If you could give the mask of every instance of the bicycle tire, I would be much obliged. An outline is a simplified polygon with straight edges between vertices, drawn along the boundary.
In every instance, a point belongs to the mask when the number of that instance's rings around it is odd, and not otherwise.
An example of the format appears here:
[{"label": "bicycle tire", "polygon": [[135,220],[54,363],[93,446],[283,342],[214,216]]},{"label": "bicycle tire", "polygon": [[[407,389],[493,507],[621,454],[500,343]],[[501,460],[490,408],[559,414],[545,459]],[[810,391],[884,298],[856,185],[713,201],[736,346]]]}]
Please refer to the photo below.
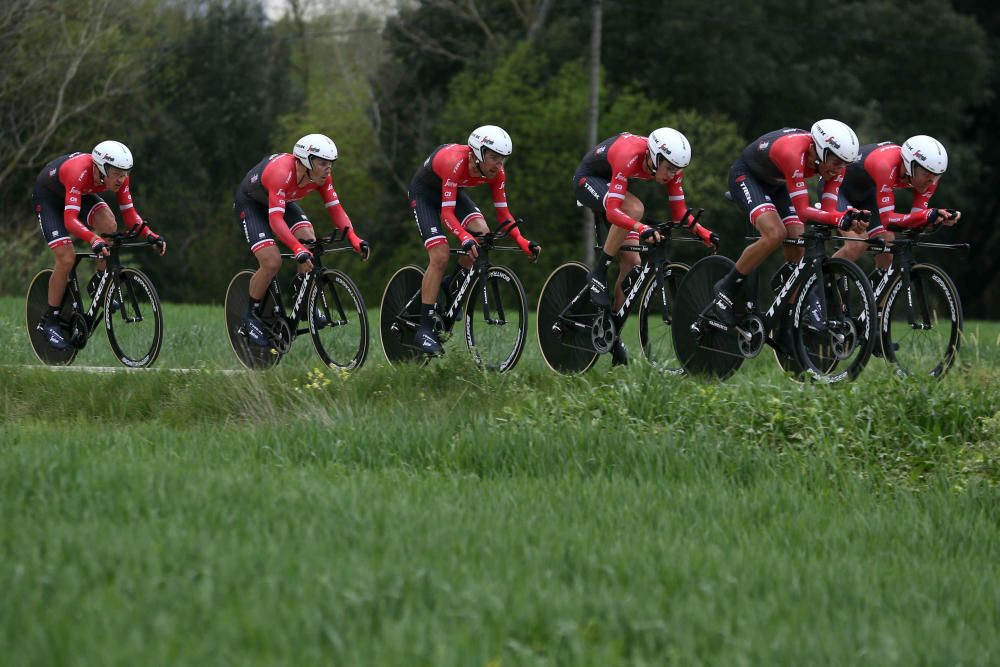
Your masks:
[{"label": "bicycle tire", "polygon": [[155,287],[149,277],[137,269],[123,268],[117,277],[113,278],[109,289],[105,292],[104,311],[104,322],[110,346],[117,359],[125,366],[139,368],[150,367],[156,360],[163,344],[163,320],[161,304]]},{"label": "bicycle tire", "polygon": [[466,342],[476,364],[484,369],[503,373],[512,369],[520,359],[525,345],[528,325],[527,297],[522,283],[512,270],[504,266],[490,266],[477,280],[473,286],[466,304],[465,329]]},{"label": "bicycle tire", "polygon": [[740,354],[734,331],[722,332],[706,326],[701,334],[695,334],[690,327],[696,323],[700,315],[714,300],[714,285],[732,269],[734,262],[724,256],[712,255],[701,259],[691,266],[678,287],[671,331],[675,351],[684,370],[693,375],[716,378],[722,380],[732,375],[743,363],[744,357]]},{"label": "bicycle tire", "polygon": [[[586,288],[589,269],[580,262],[569,262],[558,267],[549,275],[540,292],[536,317],[536,334],[543,359],[547,366],[555,372],[568,375],[583,373],[590,369],[596,362],[598,354],[593,348],[590,331],[590,324],[597,316],[599,308],[591,303]],[[582,292],[583,296],[570,306],[570,302]]]},{"label": "bicycle tire", "polygon": [[[944,270],[933,264],[916,264],[910,271],[911,291],[910,300],[906,296],[901,275],[888,287],[882,308],[881,341],[885,358],[896,365],[902,374],[940,378],[951,368],[959,352],[964,319],[961,301],[955,284]],[[921,329],[911,327],[908,319],[909,307],[911,301]]]},{"label": "bicycle tire", "polygon": [[327,366],[347,371],[357,370],[365,363],[369,348],[369,324],[366,307],[360,290],[350,277],[338,270],[325,268],[311,288],[307,298],[309,327],[317,353]]},{"label": "bicycle tire", "polygon": [[390,364],[394,364],[417,360],[421,361],[426,360],[426,355],[411,342],[420,320],[420,292],[424,269],[414,265],[407,265],[396,271],[385,286],[380,306],[380,339],[385,357]]},{"label": "bicycle tire", "polygon": [[671,328],[674,306],[679,285],[690,268],[686,263],[669,263],[663,267],[665,285],[662,288],[654,271],[640,299],[639,320],[639,331],[640,343],[647,359],[654,368],[670,374],[683,372],[674,349]]},{"label": "bicycle tire", "polygon": [[802,369],[802,377],[826,383],[833,383],[857,378],[869,360],[877,333],[876,311],[871,284],[866,275],[852,262],[838,258],[823,258],[822,263],[822,302],[818,298],[817,274],[809,275],[801,287],[792,308],[793,339],[796,354]]},{"label": "bicycle tire", "polygon": [[[225,301],[225,310],[227,333],[233,350],[241,365],[250,370],[264,370],[278,364],[283,354],[275,347],[260,347],[252,345],[241,331],[243,318],[249,305],[249,291],[250,279],[256,273],[252,270],[242,270],[235,275],[228,286]],[[269,287],[261,304],[261,319],[269,332],[277,323],[274,312],[275,306],[273,295]]]},{"label": "bicycle tire", "polygon": [[[46,335],[38,327],[48,307],[48,286],[53,269],[43,269],[36,274],[29,285],[25,301],[25,323],[30,344],[35,355],[41,363],[48,365],[65,366],[72,364],[79,350],[75,345],[65,350],[57,350],[48,344]],[[72,315],[75,311],[69,285],[67,284],[60,309],[60,320],[64,335],[69,340]]]}]

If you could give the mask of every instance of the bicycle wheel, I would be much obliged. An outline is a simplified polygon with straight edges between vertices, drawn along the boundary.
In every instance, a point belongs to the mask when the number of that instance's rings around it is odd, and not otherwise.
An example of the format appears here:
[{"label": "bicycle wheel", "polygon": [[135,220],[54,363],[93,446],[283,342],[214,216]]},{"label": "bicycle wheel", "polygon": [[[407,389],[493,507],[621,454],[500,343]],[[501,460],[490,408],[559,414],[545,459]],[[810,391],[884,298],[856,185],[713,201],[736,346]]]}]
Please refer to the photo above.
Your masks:
[{"label": "bicycle wheel", "polygon": [[380,307],[380,335],[383,351],[390,364],[394,364],[414,360],[423,360],[427,357],[421,350],[412,344],[414,333],[419,325],[421,300],[420,293],[424,270],[414,265],[409,265],[401,268],[391,277],[385,288]]},{"label": "bicycle wheel", "polygon": [[163,338],[163,324],[161,304],[156,289],[148,277],[139,270],[124,267],[105,294],[104,309],[105,326],[112,351],[122,364],[131,367],[148,367],[154,363],[161,349]]},{"label": "bicycle wheel", "polygon": [[[70,365],[79,351],[78,347],[72,346],[65,350],[58,350],[48,345],[46,334],[38,327],[48,307],[48,287],[50,278],[53,273],[51,269],[45,269],[38,272],[32,280],[27,291],[25,307],[25,320],[29,341],[35,356],[45,365]],[[71,320],[74,309],[68,284],[60,308],[60,319],[64,336],[69,340],[71,329]]]},{"label": "bicycle wheel", "polygon": [[954,362],[960,347],[963,322],[963,313],[958,291],[950,277],[938,266],[927,264],[917,264],[910,270],[910,292],[908,296],[901,276],[889,287],[882,312],[882,343],[885,356],[906,374],[942,377]]},{"label": "bicycle wheel", "polygon": [[369,346],[369,323],[362,295],[354,282],[343,272],[326,268],[310,290],[307,303],[309,327],[317,352],[327,366],[352,371],[361,367],[366,359]]},{"label": "bicycle wheel", "polygon": [[[236,274],[228,286],[225,304],[226,323],[228,336],[235,354],[242,365],[251,370],[260,370],[272,367],[279,362],[283,353],[274,346],[260,347],[250,344],[243,332],[242,321],[249,304],[249,283],[255,271],[245,270]],[[268,288],[261,306],[261,318],[269,335],[276,330],[281,333],[282,323],[288,334],[282,334],[282,341],[286,335],[290,344],[291,330],[281,317],[275,314],[275,305],[273,293]]]},{"label": "bicycle wheel", "polygon": [[537,320],[537,336],[542,357],[549,368],[558,373],[569,374],[583,373],[590,369],[597,360],[598,355],[593,346],[590,327],[598,314],[598,307],[591,304],[587,288],[588,267],[578,262],[569,262],[559,267],[550,274],[540,292],[536,316]]},{"label": "bicycle wheel", "polygon": [[876,333],[874,297],[868,277],[852,262],[837,258],[827,258],[822,261],[822,281],[814,273],[806,279],[793,306],[792,315],[793,338],[795,351],[804,373],[815,380],[831,383],[856,378],[870,357]]},{"label": "bicycle wheel", "polygon": [[659,370],[670,373],[678,373],[682,371],[673,346],[672,334],[670,329],[673,316],[674,305],[679,285],[690,268],[687,264],[671,263],[663,267],[664,279],[662,286],[655,274],[647,285],[640,300],[639,319],[639,330],[640,342],[645,355],[651,364]]},{"label": "bicycle wheel", "polygon": [[508,267],[493,266],[473,284],[466,306],[465,328],[466,342],[475,361],[482,368],[502,373],[516,366],[524,348],[528,324],[527,301],[523,286],[517,276]]},{"label": "bicycle wheel", "polygon": [[671,333],[675,352],[684,370],[691,374],[725,379],[734,373],[745,360],[739,350],[735,331],[722,332],[708,326],[702,326],[699,334],[691,330],[691,326],[697,322],[701,313],[710,305],[714,298],[714,285],[732,269],[734,263],[726,257],[711,255],[703,258],[694,264],[683,278],[677,290]]}]

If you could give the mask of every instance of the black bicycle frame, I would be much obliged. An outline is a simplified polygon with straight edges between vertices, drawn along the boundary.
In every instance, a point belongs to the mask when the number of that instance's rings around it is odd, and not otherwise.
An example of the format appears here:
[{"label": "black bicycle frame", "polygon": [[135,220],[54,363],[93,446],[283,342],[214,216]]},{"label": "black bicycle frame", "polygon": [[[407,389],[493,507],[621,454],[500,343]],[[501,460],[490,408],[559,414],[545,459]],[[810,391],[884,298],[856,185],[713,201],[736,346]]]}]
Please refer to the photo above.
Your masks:
[{"label": "black bicycle frame", "polygon": [[[112,288],[112,276],[118,277],[123,267],[120,258],[120,249],[131,247],[144,247],[150,245],[148,241],[125,242],[125,240],[135,238],[135,233],[118,233],[101,236],[110,242],[108,247],[109,255],[105,258],[106,267],[95,291],[92,302],[86,312],[82,312],[83,298],[78,279],[76,268],[83,259],[101,259],[95,252],[77,251],[68,286],[73,302],[74,309],[82,314],[88,326],[88,337],[94,332],[93,325],[100,317],[107,290]],[[134,292],[129,290],[134,313],[138,314],[138,318],[127,318],[128,322],[143,321]],[[119,287],[118,300],[123,298]]]},{"label": "black bicycle frame", "polygon": [[[317,238],[314,243],[308,244],[312,255],[313,269],[305,274],[293,297],[291,311],[285,319],[291,322],[298,323],[300,315],[306,307],[306,298],[313,281],[318,279],[323,269],[321,258],[324,254],[330,254],[339,252],[352,251],[350,247],[327,248],[325,244],[343,241],[347,233],[339,230],[330,236]],[[323,314],[330,326],[339,326],[347,323],[347,317],[342,304],[336,292],[332,292],[338,318],[330,318],[330,305],[327,301],[326,295],[322,290],[319,295],[322,300]],[[269,288],[275,301],[276,314],[284,316],[285,308],[279,284],[276,278],[270,282]],[[299,329],[294,328],[295,335],[299,335],[309,332],[308,328]],[[294,259],[294,253],[281,253],[282,258]]]}]

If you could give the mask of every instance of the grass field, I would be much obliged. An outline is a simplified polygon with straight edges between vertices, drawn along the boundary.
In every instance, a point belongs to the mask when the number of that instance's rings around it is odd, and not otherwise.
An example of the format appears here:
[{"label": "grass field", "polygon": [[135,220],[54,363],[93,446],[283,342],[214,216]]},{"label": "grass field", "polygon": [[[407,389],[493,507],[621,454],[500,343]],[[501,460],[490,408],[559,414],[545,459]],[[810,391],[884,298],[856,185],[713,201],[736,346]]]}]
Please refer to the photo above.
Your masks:
[{"label": "grass field", "polygon": [[[940,382],[898,379],[877,359],[855,384],[837,386],[800,385],[781,375],[771,357],[762,354],[724,385],[660,375],[641,362],[611,370],[606,359],[584,377],[558,378],[542,365],[533,336],[518,369],[504,377],[479,373],[457,339],[446,357],[426,367],[389,368],[374,336],[368,364],[351,378],[319,369],[309,340],[299,340],[278,369],[262,374],[214,372],[238,367],[225,338],[221,307],[166,305],[166,342],[156,371],[92,374],[39,367],[25,339],[21,299],[0,299],[0,421],[0,664],[677,665],[984,665],[1000,663],[1000,324],[968,322],[961,365]],[[115,366],[101,332],[79,356],[76,365]],[[205,373],[172,373],[168,368],[201,368]]]}]

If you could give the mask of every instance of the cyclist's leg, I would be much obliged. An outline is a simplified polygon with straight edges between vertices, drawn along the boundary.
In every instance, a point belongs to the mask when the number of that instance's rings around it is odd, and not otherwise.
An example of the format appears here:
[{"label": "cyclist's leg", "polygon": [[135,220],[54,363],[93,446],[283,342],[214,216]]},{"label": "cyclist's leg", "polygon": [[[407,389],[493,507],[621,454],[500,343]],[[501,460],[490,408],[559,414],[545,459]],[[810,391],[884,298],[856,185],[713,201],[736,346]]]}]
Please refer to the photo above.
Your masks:
[{"label": "cyclist's leg", "polygon": [[439,193],[432,193],[412,182],[409,194],[412,213],[418,230],[428,254],[428,265],[421,282],[421,291],[420,322],[414,337],[414,344],[429,354],[439,354],[444,351],[434,332],[434,321],[437,316],[437,300],[441,284],[450,256],[448,240],[444,233],[440,216],[441,202]]},{"label": "cyclist's leg", "polygon": [[786,231],[772,198],[753,175],[744,160],[740,158],[732,165],[729,175],[729,188],[733,201],[737,202],[747,215],[751,224],[755,226],[760,235],[758,239],[746,247],[730,273],[722,279],[717,287],[731,300],[747,275],[757,267],[780,247],[786,236]]},{"label": "cyclist's leg", "polygon": [[[612,301],[607,288],[607,270],[627,236],[627,231],[612,225],[608,225],[608,234],[600,255],[595,258],[595,263],[588,275],[588,282],[590,286],[591,302],[602,307],[609,307]],[[610,185],[608,180],[599,176],[584,175],[579,172],[574,175],[574,193],[578,202],[593,211],[598,220],[602,220],[607,224],[605,204]]]},{"label": "cyclist's leg", "polygon": [[75,255],[72,238],[64,227],[63,210],[63,202],[59,196],[43,187],[36,185],[33,190],[33,203],[40,229],[44,239],[54,254],[54,264],[48,287],[48,315],[58,311],[61,306],[70,273],[74,265]]},{"label": "cyclist's leg", "polygon": [[[604,247],[604,253],[611,256],[617,253],[619,261],[619,270],[615,286],[613,305],[613,309],[617,310],[624,301],[625,297],[622,288],[622,284],[627,274],[640,263],[639,253],[631,251],[623,252],[619,251],[620,247],[625,244],[634,245],[640,243],[638,233],[615,226],[611,226]],[[634,220],[641,220],[644,214],[644,205],[634,194],[626,193],[621,209]]]},{"label": "cyclist's leg", "polygon": [[[287,202],[284,218],[287,225],[294,236],[301,241],[314,241],[316,238],[315,230],[302,208],[296,202]],[[307,272],[306,265],[300,263],[297,267],[298,277]]]}]

